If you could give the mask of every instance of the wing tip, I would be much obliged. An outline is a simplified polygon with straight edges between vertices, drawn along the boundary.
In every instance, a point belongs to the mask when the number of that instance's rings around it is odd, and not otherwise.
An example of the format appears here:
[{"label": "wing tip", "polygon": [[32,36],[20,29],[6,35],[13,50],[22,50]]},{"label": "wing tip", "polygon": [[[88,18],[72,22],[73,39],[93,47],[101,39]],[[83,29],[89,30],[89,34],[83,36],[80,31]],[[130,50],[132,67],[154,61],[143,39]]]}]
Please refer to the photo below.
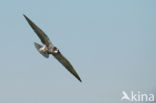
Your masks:
[{"label": "wing tip", "polygon": [[78,76],[74,76],[79,80],[82,84],[82,82],[81,78],[77,75]]},{"label": "wing tip", "polygon": [[24,13],[23,15],[24,17],[28,22],[30,24],[31,21],[29,19]]},{"label": "wing tip", "polygon": [[81,79],[77,79],[81,82],[82,84],[82,80]]},{"label": "wing tip", "polygon": [[28,17],[24,14],[22,15],[26,18]]}]

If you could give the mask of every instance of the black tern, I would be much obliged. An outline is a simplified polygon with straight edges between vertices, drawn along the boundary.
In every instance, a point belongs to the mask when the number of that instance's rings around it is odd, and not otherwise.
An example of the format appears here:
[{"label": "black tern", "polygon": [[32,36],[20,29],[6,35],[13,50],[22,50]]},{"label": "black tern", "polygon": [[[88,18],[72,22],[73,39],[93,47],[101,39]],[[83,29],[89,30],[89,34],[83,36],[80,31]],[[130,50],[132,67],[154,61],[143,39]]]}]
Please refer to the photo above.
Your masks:
[{"label": "black tern", "polygon": [[35,24],[25,15],[23,15],[27,21],[28,23],[32,28],[37,35],[40,39],[43,44],[44,45],[37,44],[39,43],[34,43],[34,44],[36,48],[39,52],[40,54],[47,58],[49,57],[49,54],[52,54],[65,68],[71,73],[81,82],[81,80],[79,76],[71,64],[61,53],[58,48],[54,46],[46,34]]}]

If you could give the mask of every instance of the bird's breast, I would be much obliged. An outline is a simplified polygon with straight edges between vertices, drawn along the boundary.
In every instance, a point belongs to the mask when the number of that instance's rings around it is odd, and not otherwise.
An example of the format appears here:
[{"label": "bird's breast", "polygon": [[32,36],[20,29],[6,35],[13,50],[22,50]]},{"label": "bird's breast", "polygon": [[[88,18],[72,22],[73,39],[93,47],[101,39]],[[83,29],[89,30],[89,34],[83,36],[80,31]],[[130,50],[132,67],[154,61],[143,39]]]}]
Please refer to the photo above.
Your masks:
[{"label": "bird's breast", "polygon": [[53,53],[53,47],[52,46],[48,46],[48,53],[51,53],[49,54]]}]

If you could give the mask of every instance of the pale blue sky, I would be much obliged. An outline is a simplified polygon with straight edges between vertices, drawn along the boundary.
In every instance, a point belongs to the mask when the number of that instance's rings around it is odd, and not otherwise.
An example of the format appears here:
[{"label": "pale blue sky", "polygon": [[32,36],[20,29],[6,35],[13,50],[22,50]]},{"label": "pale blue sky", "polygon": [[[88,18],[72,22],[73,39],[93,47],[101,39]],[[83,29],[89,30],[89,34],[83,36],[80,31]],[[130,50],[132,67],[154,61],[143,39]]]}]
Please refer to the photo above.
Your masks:
[{"label": "pale blue sky", "polygon": [[[0,46],[1,50],[0,57],[0,103],[121,103],[120,99],[122,90],[129,91],[133,90],[136,91],[147,91],[155,94],[156,84],[155,80],[156,76],[156,23],[156,0],[74,0],[7,0],[0,0],[0,37]],[[49,59],[42,57],[34,48],[33,42],[36,42],[40,43],[40,41],[28,24],[24,18],[23,14],[27,15],[34,22],[47,34],[52,41],[60,50],[71,62],[80,76],[83,82],[81,83],[72,76],[69,72],[65,70],[63,66],[51,56]]]}]

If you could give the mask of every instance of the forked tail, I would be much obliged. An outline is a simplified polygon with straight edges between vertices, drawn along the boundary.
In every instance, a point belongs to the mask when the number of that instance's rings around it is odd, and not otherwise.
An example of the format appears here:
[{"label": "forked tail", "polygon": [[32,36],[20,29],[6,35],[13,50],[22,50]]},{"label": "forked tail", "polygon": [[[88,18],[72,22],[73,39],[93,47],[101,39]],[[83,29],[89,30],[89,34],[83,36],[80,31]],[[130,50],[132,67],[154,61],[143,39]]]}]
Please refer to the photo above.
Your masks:
[{"label": "forked tail", "polygon": [[42,46],[39,44],[35,42],[34,43],[35,47],[39,53],[43,56],[47,58],[49,57],[49,54],[48,53],[44,53],[39,50]]}]

